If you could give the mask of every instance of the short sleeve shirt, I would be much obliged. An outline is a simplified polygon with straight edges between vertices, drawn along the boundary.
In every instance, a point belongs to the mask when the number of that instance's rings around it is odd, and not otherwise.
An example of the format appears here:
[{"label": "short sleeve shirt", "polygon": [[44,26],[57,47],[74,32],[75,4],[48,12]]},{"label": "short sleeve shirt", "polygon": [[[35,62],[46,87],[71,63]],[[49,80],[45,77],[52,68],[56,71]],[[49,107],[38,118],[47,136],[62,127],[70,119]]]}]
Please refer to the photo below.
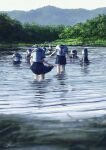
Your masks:
[{"label": "short sleeve shirt", "polygon": [[31,55],[33,63],[34,62],[42,62],[42,59],[45,58],[45,51],[41,48],[38,48],[34,49],[34,50]]},{"label": "short sleeve shirt", "polygon": [[68,49],[66,45],[58,45],[56,46],[57,54],[57,55],[61,56],[65,56],[68,52]]}]

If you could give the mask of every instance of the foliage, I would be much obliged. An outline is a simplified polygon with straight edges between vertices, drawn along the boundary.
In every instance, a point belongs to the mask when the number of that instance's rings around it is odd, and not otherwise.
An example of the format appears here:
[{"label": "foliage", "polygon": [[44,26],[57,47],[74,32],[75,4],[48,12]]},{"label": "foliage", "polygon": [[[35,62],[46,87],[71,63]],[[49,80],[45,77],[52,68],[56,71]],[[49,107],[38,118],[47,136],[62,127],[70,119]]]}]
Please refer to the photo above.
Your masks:
[{"label": "foliage", "polygon": [[14,42],[18,43],[20,42],[35,43],[39,43],[47,41],[50,42],[59,38],[58,34],[59,35],[60,34],[64,27],[62,26],[43,26],[32,23],[33,24],[28,24],[28,23],[23,25],[18,21],[10,18],[7,14],[2,14],[4,13],[0,14],[0,42],[7,42],[11,43],[11,42],[15,43]]},{"label": "foliage", "polygon": [[66,27],[59,36],[60,40],[62,37],[63,39],[68,38],[81,38],[81,39],[84,44],[87,40],[87,42],[94,40],[94,41],[98,39],[106,39],[106,15],[99,15],[99,16],[90,20],[87,20],[87,22],[82,24],[83,23],[79,23],[71,27],[70,25],[70,27]]},{"label": "foliage", "polygon": [[90,20],[87,20],[86,23],[79,23],[73,26],[61,26],[63,25],[55,26],[44,26],[38,25],[34,23],[30,24],[26,23],[27,24],[22,24],[18,21],[14,19],[11,19],[7,14],[1,13],[0,16],[0,42],[3,43],[3,42],[8,43],[46,43],[55,41],[55,43],[61,43],[59,42],[65,43],[63,42],[70,43],[73,45],[90,44],[90,45],[97,44],[97,45],[106,43],[106,15],[100,15]]}]

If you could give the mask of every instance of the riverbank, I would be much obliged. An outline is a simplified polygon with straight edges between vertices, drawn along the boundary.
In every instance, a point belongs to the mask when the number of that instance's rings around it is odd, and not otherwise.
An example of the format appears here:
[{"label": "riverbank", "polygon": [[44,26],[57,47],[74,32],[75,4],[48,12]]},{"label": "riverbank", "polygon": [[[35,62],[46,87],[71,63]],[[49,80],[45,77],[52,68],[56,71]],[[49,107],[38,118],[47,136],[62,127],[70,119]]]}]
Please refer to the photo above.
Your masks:
[{"label": "riverbank", "polygon": [[39,43],[7,43],[3,42],[5,43],[0,43],[0,49],[4,50],[7,49],[15,49],[25,46],[29,46],[29,47],[35,44],[36,45],[43,46],[41,45],[48,46],[49,46],[50,43],[52,46],[55,46],[59,44],[65,44],[69,46],[95,46],[96,48],[96,46],[100,47],[98,46],[102,47],[106,47],[106,40],[99,39],[95,40],[94,39],[92,40],[93,39],[83,41],[79,38],[75,39],[59,39],[51,42]]},{"label": "riverbank", "polygon": [[24,46],[32,46],[32,44],[30,43],[9,43],[3,42],[5,43],[0,43],[0,50],[1,48],[4,49],[8,49],[11,48],[9,49],[14,48]]},{"label": "riverbank", "polygon": [[76,39],[60,39],[52,42],[53,45],[64,44],[71,46],[101,46],[105,47],[106,45],[106,40],[98,39],[97,40],[91,39],[83,41],[81,38],[76,38],[78,39],[74,38]]}]

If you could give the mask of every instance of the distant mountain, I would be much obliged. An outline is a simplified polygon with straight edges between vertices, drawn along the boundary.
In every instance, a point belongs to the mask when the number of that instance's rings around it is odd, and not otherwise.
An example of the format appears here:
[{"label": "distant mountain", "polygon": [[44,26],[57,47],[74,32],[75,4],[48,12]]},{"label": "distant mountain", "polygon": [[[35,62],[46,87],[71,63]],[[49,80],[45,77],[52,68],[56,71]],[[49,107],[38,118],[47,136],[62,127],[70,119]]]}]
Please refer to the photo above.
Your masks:
[{"label": "distant mountain", "polygon": [[6,13],[11,17],[16,19],[23,23],[36,23],[42,25],[73,25],[80,22],[84,22],[89,19],[96,17],[99,14],[106,14],[106,7],[94,9],[95,10],[78,9],[63,9],[52,6],[46,6],[35,10],[25,11],[15,11],[17,10],[5,12]]}]

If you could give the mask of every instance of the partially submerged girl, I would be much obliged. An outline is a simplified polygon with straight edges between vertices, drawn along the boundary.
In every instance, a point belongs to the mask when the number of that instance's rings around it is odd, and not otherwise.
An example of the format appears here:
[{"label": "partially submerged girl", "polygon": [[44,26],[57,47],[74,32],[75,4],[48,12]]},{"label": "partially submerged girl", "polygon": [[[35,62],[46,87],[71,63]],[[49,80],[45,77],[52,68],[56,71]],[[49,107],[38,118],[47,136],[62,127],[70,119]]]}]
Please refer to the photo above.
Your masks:
[{"label": "partially submerged girl", "polygon": [[81,64],[89,64],[88,53],[88,49],[86,48],[85,47],[83,51],[82,49],[82,55]]},{"label": "partially submerged girl", "polygon": [[70,55],[70,59],[71,63],[80,62],[79,58],[77,54],[77,50],[75,49],[71,51]]},{"label": "partially submerged girl", "polygon": [[26,56],[27,62],[31,62],[30,61],[31,54],[33,50],[34,49],[31,48],[27,49],[26,54]]},{"label": "partially submerged girl", "polygon": [[34,74],[36,80],[40,81],[44,79],[45,78],[45,74],[49,72],[53,69],[54,66],[53,65],[48,63],[45,59],[45,52],[43,48],[38,47],[34,49],[31,54],[31,61],[30,59],[31,67],[30,68]]},{"label": "partially submerged girl", "polygon": [[20,53],[16,52],[15,51],[12,57],[13,57],[13,64],[20,64],[22,59],[22,57]]},{"label": "partially submerged girl", "polygon": [[54,52],[49,56],[52,56],[55,52],[56,54],[56,59],[57,69],[57,73],[60,74],[64,72],[65,70],[66,61],[66,57],[68,54],[68,49],[66,45],[57,45]]}]

